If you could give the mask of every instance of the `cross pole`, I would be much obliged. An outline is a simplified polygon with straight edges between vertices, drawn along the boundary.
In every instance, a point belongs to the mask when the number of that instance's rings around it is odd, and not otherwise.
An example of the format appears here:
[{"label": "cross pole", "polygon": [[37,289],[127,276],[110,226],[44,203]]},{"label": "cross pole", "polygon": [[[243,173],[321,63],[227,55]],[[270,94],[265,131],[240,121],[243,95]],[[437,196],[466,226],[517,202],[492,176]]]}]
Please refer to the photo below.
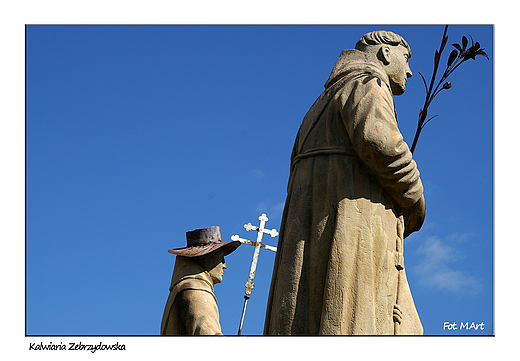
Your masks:
[{"label": "cross pole", "polygon": [[248,231],[254,230],[258,232],[256,242],[241,238],[237,235],[230,236],[233,241],[239,241],[246,244],[253,245],[255,248],[253,258],[247,283],[245,285],[246,289],[244,297],[244,303],[238,334],[241,335],[241,334],[247,303],[250,298],[251,292],[254,287],[254,283],[253,282],[259,255],[260,248],[271,250],[276,252],[276,247],[262,244],[262,239],[264,232],[272,236],[270,237],[275,237],[279,234],[276,229],[269,230],[264,228],[265,224],[268,220],[266,214],[262,214],[259,218],[260,222],[260,226],[254,226],[250,223],[244,225],[244,228]]}]

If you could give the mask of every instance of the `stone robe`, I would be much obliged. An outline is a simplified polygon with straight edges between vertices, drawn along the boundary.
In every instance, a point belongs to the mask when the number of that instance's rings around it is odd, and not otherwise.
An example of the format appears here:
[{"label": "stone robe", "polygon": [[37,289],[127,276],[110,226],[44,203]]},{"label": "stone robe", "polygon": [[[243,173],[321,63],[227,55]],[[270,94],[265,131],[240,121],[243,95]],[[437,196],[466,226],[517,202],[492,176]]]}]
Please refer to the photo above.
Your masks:
[{"label": "stone robe", "polygon": [[219,319],[217,300],[214,294],[213,285],[211,278],[208,272],[192,259],[187,257],[177,256],[175,264],[170,288],[170,292],[164,312],[161,324],[161,335],[222,335]]},{"label": "stone robe", "polygon": [[368,335],[391,334],[422,334],[422,326],[414,304],[404,269],[403,257],[404,221],[401,210],[414,204],[423,197],[423,188],[415,162],[398,128],[392,94],[386,73],[359,50],[344,50],[339,58],[321,96],[316,101],[305,117],[297,135],[291,159],[291,170],[267,309],[264,334],[275,335],[336,335],[361,334]]}]

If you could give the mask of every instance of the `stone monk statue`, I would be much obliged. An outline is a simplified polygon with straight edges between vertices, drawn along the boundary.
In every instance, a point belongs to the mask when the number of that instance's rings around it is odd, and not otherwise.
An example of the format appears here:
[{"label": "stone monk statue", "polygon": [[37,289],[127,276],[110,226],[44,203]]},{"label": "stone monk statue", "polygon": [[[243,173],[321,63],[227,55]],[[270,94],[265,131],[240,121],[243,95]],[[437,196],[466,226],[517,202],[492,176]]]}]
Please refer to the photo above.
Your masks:
[{"label": "stone monk statue", "polygon": [[398,128],[393,96],[403,94],[407,80],[412,74],[408,64],[411,53],[408,43],[400,36],[389,31],[376,31],[364,35],[353,49],[342,51],[325,86],[325,90],[315,102],[304,118],[294,144],[288,188],[268,302],[264,331],[268,335],[369,335],[422,334],[423,329],[407,282],[403,261],[403,239],[421,228],[425,215],[425,200],[417,166]]},{"label": "stone monk statue", "polygon": [[224,256],[234,251],[242,243],[235,241],[221,242],[220,230],[217,226],[186,232],[187,248],[170,249],[169,252],[177,255],[168,299],[165,308],[161,324],[161,335],[222,335],[217,302],[213,287],[222,281],[223,271],[226,267]]}]

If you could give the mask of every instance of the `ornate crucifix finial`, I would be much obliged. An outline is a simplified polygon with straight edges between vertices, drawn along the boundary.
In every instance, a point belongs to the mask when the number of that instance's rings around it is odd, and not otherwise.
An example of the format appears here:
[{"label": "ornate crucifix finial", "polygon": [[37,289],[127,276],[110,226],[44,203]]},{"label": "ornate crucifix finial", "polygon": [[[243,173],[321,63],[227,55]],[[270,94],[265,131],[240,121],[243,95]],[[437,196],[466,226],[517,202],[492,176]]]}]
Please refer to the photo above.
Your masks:
[{"label": "ornate crucifix finial", "polygon": [[242,334],[241,333],[247,302],[250,297],[251,292],[254,287],[254,283],[253,282],[254,278],[259,255],[260,248],[271,250],[276,252],[276,247],[271,246],[262,244],[262,240],[264,232],[272,236],[270,237],[275,237],[279,234],[276,229],[269,230],[264,228],[265,224],[268,220],[266,214],[262,214],[259,218],[260,222],[260,226],[254,226],[250,223],[244,225],[244,228],[248,231],[254,230],[258,232],[256,242],[241,238],[237,235],[234,235],[230,238],[235,241],[239,241],[246,244],[253,245],[255,248],[253,258],[247,283],[245,284],[246,290],[244,297],[245,298],[243,310],[239,328],[238,335]]}]

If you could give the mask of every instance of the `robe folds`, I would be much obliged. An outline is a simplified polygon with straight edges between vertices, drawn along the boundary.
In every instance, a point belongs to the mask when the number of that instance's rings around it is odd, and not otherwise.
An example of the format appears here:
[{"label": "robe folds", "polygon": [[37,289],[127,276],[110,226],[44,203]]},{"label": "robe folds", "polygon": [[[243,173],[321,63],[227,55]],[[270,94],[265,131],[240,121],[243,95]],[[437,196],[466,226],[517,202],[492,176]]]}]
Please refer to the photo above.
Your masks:
[{"label": "robe folds", "polygon": [[170,293],[165,308],[161,324],[161,335],[222,335],[219,319],[217,300],[214,294],[213,284],[209,272],[192,259],[187,257],[176,256],[176,260],[170,288]]},{"label": "robe folds", "polygon": [[305,116],[296,138],[292,155],[287,197],[284,210],[268,302],[264,331],[265,335],[361,335],[422,334],[422,327],[406,277],[403,256],[404,220],[401,210],[423,199],[423,189],[416,164],[398,128],[392,94],[386,73],[363,52],[356,50],[343,50],[322,93]]}]

